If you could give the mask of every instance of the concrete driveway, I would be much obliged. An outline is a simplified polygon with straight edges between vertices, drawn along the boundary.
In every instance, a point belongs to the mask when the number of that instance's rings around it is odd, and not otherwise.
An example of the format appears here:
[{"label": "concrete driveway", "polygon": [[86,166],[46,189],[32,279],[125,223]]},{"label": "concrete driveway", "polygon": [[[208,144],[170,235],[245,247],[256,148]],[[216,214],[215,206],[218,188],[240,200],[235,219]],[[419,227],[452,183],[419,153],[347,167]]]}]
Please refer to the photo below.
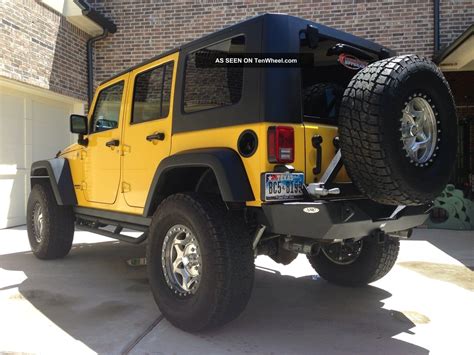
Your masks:
[{"label": "concrete driveway", "polygon": [[472,327],[474,316],[474,233],[437,231],[417,229],[412,240],[402,242],[401,253],[397,264],[388,276],[366,288],[352,289],[330,285],[318,277],[302,255],[286,268],[266,257],[259,257],[257,261],[255,289],[247,309],[237,320],[219,330],[195,335],[177,330],[162,318],[152,298],[147,281],[145,266],[128,266],[126,259],[144,256],[144,247],[129,245],[84,232],[76,232],[74,248],[67,258],[56,261],[39,261],[29,251],[25,227],[0,231],[0,353],[24,353],[191,354],[380,354],[426,354],[430,352],[444,354],[472,354]]}]

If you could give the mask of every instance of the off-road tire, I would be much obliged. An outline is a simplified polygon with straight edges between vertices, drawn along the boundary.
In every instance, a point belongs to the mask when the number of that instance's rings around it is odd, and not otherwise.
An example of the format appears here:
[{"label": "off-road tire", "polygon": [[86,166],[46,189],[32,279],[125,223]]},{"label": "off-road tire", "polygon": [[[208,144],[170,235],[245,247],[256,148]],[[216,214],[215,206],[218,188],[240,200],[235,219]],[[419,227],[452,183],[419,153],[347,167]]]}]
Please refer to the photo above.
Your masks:
[{"label": "off-road tire", "polygon": [[[163,315],[175,326],[189,332],[197,332],[220,326],[236,318],[245,309],[251,294],[254,277],[254,258],[250,239],[243,219],[238,212],[228,211],[221,200],[210,196],[180,193],[171,196],[161,203],[154,215],[150,228],[147,251],[148,277],[155,300]],[[185,225],[192,231],[199,243],[202,256],[202,274],[200,283],[195,293],[183,296],[175,293],[166,281],[162,265],[162,251],[165,235],[173,225]]]},{"label": "off-road tire", "polygon": [[[343,161],[349,175],[358,188],[370,198],[382,204],[397,205],[419,205],[427,203],[436,198],[448,182],[455,163],[457,147],[457,123],[454,102],[448,83],[439,69],[429,60],[413,55],[405,55],[378,61],[369,65],[354,76],[345,90],[341,105],[339,119],[339,133]],[[437,140],[436,151],[431,160],[422,166],[416,165],[408,158],[401,139],[401,124],[402,110],[410,99],[417,96],[424,97],[430,104],[437,117]]]},{"label": "off-road tire", "polygon": [[[40,183],[33,186],[28,200],[27,209],[27,227],[28,237],[32,252],[38,259],[54,259],[61,258],[67,255],[71,249],[74,235],[74,215],[71,207],[58,205],[49,184],[45,183]],[[43,224],[41,236],[39,242],[37,239],[39,231],[35,229],[34,216],[34,212],[35,208],[41,208]]]},{"label": "off-road tire", "polygon": [[364,238],[362,249],[360,255],[352,263],[345,265],[336,264],[326,256],[321,249],[318,254],[312,256],[308,256],[308,260],[314,269],[322,278],[331,283],[343,286],[356,287],[364,286],[382,278],[391,270],[395,263],[399,252],[399,240],[396,238],[385,236],[385,241],[380,241],[378,237],[372,236]]}]

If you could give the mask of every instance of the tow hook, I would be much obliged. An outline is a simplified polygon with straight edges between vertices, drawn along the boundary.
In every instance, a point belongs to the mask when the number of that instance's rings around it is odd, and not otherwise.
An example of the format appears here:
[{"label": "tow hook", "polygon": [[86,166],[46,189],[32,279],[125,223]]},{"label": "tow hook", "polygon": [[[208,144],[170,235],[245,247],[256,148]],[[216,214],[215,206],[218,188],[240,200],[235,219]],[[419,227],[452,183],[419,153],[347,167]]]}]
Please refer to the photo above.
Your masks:
[{"label": "tow hook", "polygon": [[387,243],[389,239],[389,235],[385,233],[381,230],[380,229],[376,229],[371,233],[369,238],[372,238],[372,240],[380,244],[385,244]]},{"label": "tow hook", "polygon": [[390,241],[390,237],[409,239],[413,233],[413,229],[409,228],[411,229],[403,230],[399,231],[389,232],[386,233],[379,229],[376,230],[371,233],[371,237],[379,243],[384,244]]}]

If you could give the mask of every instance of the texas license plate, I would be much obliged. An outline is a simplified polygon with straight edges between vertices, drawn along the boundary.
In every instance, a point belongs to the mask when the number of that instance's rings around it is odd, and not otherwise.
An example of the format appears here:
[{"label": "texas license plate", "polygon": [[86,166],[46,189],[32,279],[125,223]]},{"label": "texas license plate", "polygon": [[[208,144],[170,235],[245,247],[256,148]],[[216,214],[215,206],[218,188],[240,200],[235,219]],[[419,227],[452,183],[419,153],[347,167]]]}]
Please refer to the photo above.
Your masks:
[{"label": "texas license plate", "polygon": [[304,174],[302,173],[265,173],[265,201],[278,200],[295,199],[299,198],[303,196]]}]

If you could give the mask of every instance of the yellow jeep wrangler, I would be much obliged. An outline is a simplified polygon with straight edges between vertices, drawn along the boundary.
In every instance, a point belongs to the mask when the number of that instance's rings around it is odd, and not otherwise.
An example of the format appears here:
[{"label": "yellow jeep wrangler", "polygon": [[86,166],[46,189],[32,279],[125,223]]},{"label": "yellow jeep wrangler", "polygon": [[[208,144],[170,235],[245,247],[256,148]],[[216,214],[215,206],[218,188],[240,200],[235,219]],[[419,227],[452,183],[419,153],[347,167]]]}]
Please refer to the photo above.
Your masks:
[{"label": "yellow jeep wrangler", "polygon": [[[71,249],[75,227],[131,243],[147,242],[147,264],[150,286],[160,310],[171,323],[187,331],[197,331],[221,325],[240,315],[249,300],[254,280],[254,257],[263,254],[288,265],[299,253],[305,253],[317,273],[327,281],[350,286],[366,285],[386,275],[397,260],[400,237],[409,237],[412,228],[424,223],[431,202],[449,181],[457,150],[456,114],[450,89],[442,74],[431,61],[414,55],[399,56],[376,43],[303,19],[286,15],[266,14],[245,21],[162,54],[114,76],[99,86],[87,116],[71,115],[71,131],[78,134],[78,142],[62,150],[54,159],[35,162],[31,169],[31,190],[27,213],[28,234],[33,253],[40,259],[64,258]],[[279,65],[276,56],[308,57],[304,65]],[[250,65],[254,57],[273,57],[272,65]],[[125,235],[123,229],[139,231],[144,234],[136,238]],[[213,65],[204,65],[209,58],[218,58]]]}]

